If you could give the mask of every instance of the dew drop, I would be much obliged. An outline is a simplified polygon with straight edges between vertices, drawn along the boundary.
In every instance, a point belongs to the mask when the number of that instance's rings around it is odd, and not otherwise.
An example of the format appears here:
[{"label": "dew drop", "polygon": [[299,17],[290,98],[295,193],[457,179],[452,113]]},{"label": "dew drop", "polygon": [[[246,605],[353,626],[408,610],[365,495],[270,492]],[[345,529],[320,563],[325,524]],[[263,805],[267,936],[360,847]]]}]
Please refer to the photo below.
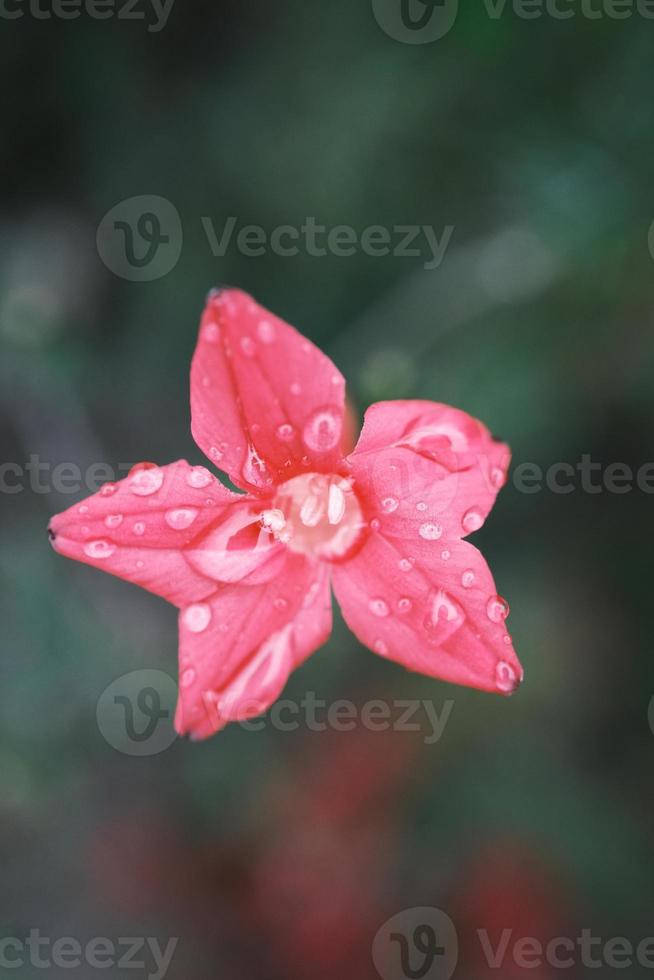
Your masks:
[{"label": "dew drop", "polygon": [[375,615],[381,618],[388,616],[389,612],[388,604],[381,598],[370,599],[369,606],[370,611]]},{"label": "dew drop", "polygon": [[78,509],[79,514],[84,514],[88,513],[89,509],[88,505],[84,504],[85,505],[81,505]]},{"label": "dew drop", "polygon": [[183,530],[187,528],[194,522],[198,515],[198,510],[194,508],[180,508],[167,511],[164,516],[165,521],[173,530]]},{"label": "dew drop", "polygon": [[279,597],[274,600],[274,606],[277,610],[281,611],[285,610],[288,606],[288,602],[284,597]]},{"label": "dew drop", "polygon": [[387,644],[381,639],[375,639],[373,646],[374,651],[383,656],[385,656],[389,653]]},{"label": "dew drop", "polygon": [[264,460],[258,454],[253,446],[249,444],[247,455],[242,470],[243,478],[249,483],[254,486],[260,487],[269,486],[272,482],[272,477]]},{"label": "dew drop", "polygon": [[300,383],[295,382],[290,385],[290,393],[296,396],[301,394],[302,389]]},{"label": "dew drop", "polygon": [[183,688],[187,688],[191,686],[195,680],[196,674],[195,670],[192,668],[188,668],[181,674],[180,681],[180,686]]},{"label": "dew drop", "polygon": [[136,563],[136,567],[141,570],[144,566],[144,561],[140,560],[139,559]]},{"label": "dew drop", "polygon": [[462,524],[463,530],[467,533],[471,533],[481,528],[484,522],[483,514],[475,508],[470,508],[464,515],[462,519]]},{"label": "dew drop", "polygon": [[260,340],[265,344],[270,344],[274,342],[276,335],[275,327],[269,320],[261,320],[257,326],[257,334]]},{"label": "dew drop", "polygon": [[506,619],[509,613],[509,606],[506,600],[500,596],[496,595],[489,598],[486,608],[487,616],[492,622],[499,623]]},{"label": "dew drop", "polygon": [[512,693],[517,688],[519,681],[517,674],[513,667],[505,661],[499,660],[496,666],[495,675],[497,688],[500,692],[507,693]]},{"label": "dew drop", "polygon": [[473,570],[467,569],[462,573],[461,580],[462,584],[464,588],[470,588],[473,584],[475,580],[475,574]]},{"label": "dew drop", "polygon": [[425,512],[427,508],[427,504],[425,502],[421,501],[416,504],[416,509],[421,512]]},{"label": "dew drop", "polygon": [[209,605],[205,603],[197,603],[189,606],[182,612],[182,619],[185,626],[193,633],[199,633],[204,631],[208,626],[211,620],[211,609]]},{"label": "dew drop", "polygon": [[246,356],[251,358],[255,356],[256,352],[256,346],[253,340],[248,336],[243,336],[240,341],[240,346],[242,353]]},{"label": "dew drop", "polygon": [[212,322],[206,325],[203,331],[203,338],[210,343],[217,343],[219,339],[220,333],[218,325]]},{"label": "dew drop", "polygon": [[214,462],[218,462],[222,460],[223,456],[223,452],[219,448],[215,446],[211,446],[209,450],[209,456]]},{"label": "dew drop", "polygon": [[276,431],[276,433],[279,439],[284,442],[288,442],[292,440],[295,433],[294,427],[288,423],[284,423],[279,425]]},{"label": "dew drop", "polygon": [[377,531],[380,529],[381,523],[378,518],[373,518],[370,522],[370,527],[373,531]]},{"label": "dew drop", "polygon": [[156,493],[162,486],[164,479],[164,473],[159,467],[145,469],[139,470],[132,475],[128,485],[131,492],[139,496],[147,496]]},{"label": "dew drop", "polygon": [[490,479],[493,486],[498,489],[504,485],[506,479],[506,475],[503,469],[499,467],[493,467],[490,472]]},{"label": "dew drop", "polygon": [[107,527],[112,529],[119,527],[123,523],[124,517],[122,514],[115,514],[106,516],[104,522]]},{"label": "dew drop", "polygon": [[103,559],[111,557],[114,553],[117,547],[112,543],[105,540],[93,540],[84,545],[84,552],[88,557],[96,559]]},{"label": "dew drop", "polygon": [[116,491],[117,487],[116,483],[106,483],[99,489],[100,496],[104,497],[108,497],[113,495]]},{"label": "dew drop", "polygon": [[410,612],[413,606],[412,600],[407,597],[402,597],[398,602],[397,606],[398,610],[402,614],[406,614]]},{"label": "dew drop", "polygon": [[398,508],[399,504],[398,499],[392,496],[390,496],[383,499],[381,503],[382,509],[385,513],[392,513]]},{"label": "dew drop", "polygon": [[425,523],[419,527],[419,535],[426,540],[436,540],[440,538],[442,534],[442,526],[439,524]]},{"label": "dew drop", "polygon": [[204,488],[210,484],[212,480],[212,476],[206,468],[201,466],[197,466],[189,470],[186,476],[186,481],[187,485],[198,490]]},{"label": "dew drop", "polygon": [[446,561],[450,559],[451,555],[451,553],[448,549],[444,549],[441,553],[441,558]]},{"label": "dew drop", "polygon": [[133,526],[133,530],[136,535],[141,536],[145,533],[145,524],[142,522],[136,522]]},{"label": "dew drop", "polygon": [[401,571],[405,572],[409,572],[412,568],[412,562],[408,559],[404,558],[399,561],[399,567]]},{"label": "dew drop", "polygon": [[342,428],[342,416],[332,409],[323,409],[314,413],[307,421],[303,430],[303,441],[308,448],[315,452],[327,452],[334,448],[340,441]]}]

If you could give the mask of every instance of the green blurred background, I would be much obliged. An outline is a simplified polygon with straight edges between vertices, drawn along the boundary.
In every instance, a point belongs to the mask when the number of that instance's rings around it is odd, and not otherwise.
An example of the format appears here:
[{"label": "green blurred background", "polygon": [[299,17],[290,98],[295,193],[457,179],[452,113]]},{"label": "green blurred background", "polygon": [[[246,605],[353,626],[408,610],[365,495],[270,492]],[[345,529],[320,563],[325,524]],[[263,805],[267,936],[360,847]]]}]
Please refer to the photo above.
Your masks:
[{"label": "green blurred background", "polygon": [[[189,433],[188,370],[205,293],[218,282],[240,285],[319,344],[343,370],[357,415],[376,399],[417,397],[449,402],[481,418],[512,447],[514,464],[593,461],[639,467],[651,460],[654,423],[653,263],[647,236],[654,216],[652,99],[653,21],[588,17],[523,19],[509,6],[494,20],[482,3],[462,7],[449,33],[433,43],[405,44],[381,30],[368,0],[176,1],[162,31],[118,18],[0,18],[2,210],[0,220],[0,442],[2,463],[74,463],[203,460]],[[427,728],[417,732],[249,732],[234,726],[204,744],[175,741],[165,752],[140,758],[116,750],[100,733],[95,709],[106,686],[130,671],[151,667],[176,676],[176,610],[147,593],[53,554],[44,533],[49,517],[86,495],[37,490],[5,468],[1,507],[0,586],[3,655],[0,661],[0,936],[25,937],[33,927],[50,937],[180,937],[168,976],[174,980],[372,979],[371,943],[382,922],[402,909],[436,905],[455,921],[461,946],[457,978],[586,976],[585,966],[489,969],[474,933],[487,927],[496,943],[505,927],[518,937],[625,937],[635,944],[654,933],[651,774],[654,740],[647,714],[654,687],[651,647],[651,493],[588,491],[523,493],[511,478],[484,529],[475,536],[512,608],[510,627],[527,679],[509,701],[410,675],[361,648],[339,619],[330,642],[289,680],[287,696],[365,701],[415,697],[453,707],[441,740],[426,745]],[[424,269],[428,256],[243,256],[232,242],[223,258],[212,254],[201,218],[211,218],[219,234],[228,216],[270,230],[314,218],[327,227],[413,224],[455,228],[439,267]],[[109,208],[138,195],[159,195],[175,205],[183,228],[182,253],[172,271],[148,283],[115,276],[98,255],[95,231]],[[106,978],[137,975],[116,966],[103,971]],[[95,973],[52,967],[52,977]],[[28,962],[13,976],[43,975]],[[642,963],[621,975],[650,976]]]}]

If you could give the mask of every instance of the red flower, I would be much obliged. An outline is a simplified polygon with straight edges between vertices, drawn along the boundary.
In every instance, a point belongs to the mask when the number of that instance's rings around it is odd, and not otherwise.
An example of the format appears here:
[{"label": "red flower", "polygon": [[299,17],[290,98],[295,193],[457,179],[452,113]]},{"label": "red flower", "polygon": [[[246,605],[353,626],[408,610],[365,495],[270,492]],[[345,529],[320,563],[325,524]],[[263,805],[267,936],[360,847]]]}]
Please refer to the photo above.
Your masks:
[{"label": "red flower", "polygon": [[179,732],[205,738],[230,722],[262,714],[279,695],[290,673],[326,640],[331,630],[330,581],[347,622],[363,644],[412,670],[489,691],[511,694],[523,677],[504,623],[508,610],[479,551],[461,538],[481,527],[506,477],[510,454],[479,421],[454,408],[426,401],[383,402],[370,407],[355,451],[343,458],[344,379],[327,357],[292,328],[236,289],[213,292],[205,309],[191,371],[192,434],[200,447],[246,495],[230,492],[208,470],[180,461],[161,468],[147,464],[53,519],[49,531],[55,550],[145,587],[180,607],[180,695],[175,724]]}]

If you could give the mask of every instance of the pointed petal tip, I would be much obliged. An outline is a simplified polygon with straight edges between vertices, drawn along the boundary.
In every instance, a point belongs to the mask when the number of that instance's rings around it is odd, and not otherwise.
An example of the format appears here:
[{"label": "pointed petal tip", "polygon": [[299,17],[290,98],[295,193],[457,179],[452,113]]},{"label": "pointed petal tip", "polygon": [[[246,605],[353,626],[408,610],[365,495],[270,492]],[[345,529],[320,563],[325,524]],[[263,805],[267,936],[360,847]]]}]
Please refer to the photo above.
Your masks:
[{"label": "pointed petal tip", "polygon": [[229,285],[221,283],[218,283],[207,292],[206,299],[207,303],[217,298],[221,294],[234,288],[236,288]]}]

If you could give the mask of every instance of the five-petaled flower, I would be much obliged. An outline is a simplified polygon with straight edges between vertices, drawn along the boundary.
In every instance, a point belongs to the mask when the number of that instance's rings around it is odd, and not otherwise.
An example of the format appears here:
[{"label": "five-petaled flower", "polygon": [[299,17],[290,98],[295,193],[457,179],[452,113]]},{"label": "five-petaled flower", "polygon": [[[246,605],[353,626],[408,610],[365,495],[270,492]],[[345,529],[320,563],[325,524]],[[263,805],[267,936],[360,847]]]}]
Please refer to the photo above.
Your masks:
[{"label": "five-petaled flower", "polygon": [[246,494],[232,492],[205,468],[181,461],[160,467],[141,463],[120,483],[104,485],[97,494],[52,519],[49,531],[55,550],[135,583],[179,606],[180,693],[175,722],[177,730],[203,739],[231,722],[262,714],[278,696],[291,672],[328,638],[332,626],[331,587],[351,630],[368,648],[417,672],[488,691],[512,694],[523,675],[504,623],[508,611],[482,555],[463,537],[481,527],[506,476],[510,453],[482,424],[460,410],[427,401],[382,402],[370,406],[355,450],[344,457],[345,380],[329,359],[295,330],[240,291],[229,288],[209,295],[191,368],[192,433],[198,445]]}]

